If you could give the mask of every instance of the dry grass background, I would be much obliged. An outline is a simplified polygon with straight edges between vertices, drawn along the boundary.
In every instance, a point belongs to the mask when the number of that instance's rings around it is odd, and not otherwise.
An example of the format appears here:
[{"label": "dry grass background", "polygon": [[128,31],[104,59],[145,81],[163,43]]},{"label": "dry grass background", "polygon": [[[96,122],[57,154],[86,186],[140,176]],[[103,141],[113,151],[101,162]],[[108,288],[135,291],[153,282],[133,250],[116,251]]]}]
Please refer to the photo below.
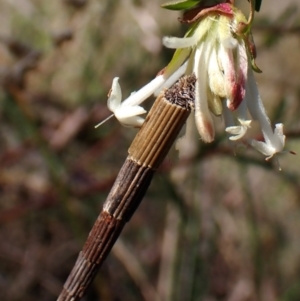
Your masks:
[{"label": "dry grass background", "polygon": [[[26,0],[1,0],[0,5],[0,76],[2,88],[0,98],[0,301],[46,301],[55,300],[99,211],[123,161],[136,130],[120,127],[116,120],[111,120],[97,130],[92,127],[109,114],[106,105],[106,97],[113,77],[119,76],[125,95],[145,84],[169,61],[172,51],[161,48],[162,35],[182,35],[185,29],[177,22],[177,13],[163,10],[158,6],[164,1],[128,0],[60,0],[48,1]],[[142,204],[124,231],[84,300],[207,301],[300,301],[300,171],[299,156],[284,155],[279,159],[284,171],[278,172],[274,162],[265,162],[263,158],[251,150],[240,150],[235,157],[224,135],[221,130],[212,145],[203,145],[199,139],[192,139],[185,158],[179,161],[175,150],[171,153],[156,176]],[[287,148],[300,153],[300,4],[298,0],[290,1],[263,0],[261,12],[257,15],[254,32],[258,50],[258,65],[264,72],[256,77],[272,122],[284,122],[287,138]],[[240,0],[239,4],[247,9],[247,2]]]}]

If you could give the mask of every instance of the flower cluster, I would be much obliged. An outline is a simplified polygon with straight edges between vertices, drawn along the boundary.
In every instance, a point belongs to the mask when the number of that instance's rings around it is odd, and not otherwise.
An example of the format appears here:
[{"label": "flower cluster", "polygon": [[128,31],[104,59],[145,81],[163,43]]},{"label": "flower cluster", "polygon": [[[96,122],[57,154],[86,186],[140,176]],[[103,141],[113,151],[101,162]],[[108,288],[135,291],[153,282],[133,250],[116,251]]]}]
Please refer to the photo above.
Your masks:
[{"label": "flower cluster", "polygon": [[254,77],[253,71],[260,71],[255,64],[255,49],[250,30],[251,24],[240,11],[230,3],[226,2],[206,7],[199,6],[194,10],[188,11],[183,17],[182,22],[193,23],[184,38],[166,37],[162,40],[165,46],[176,50],[170,63],[157,77],[138,91],[132,94],[122,102],[121,88],[118,83],[118,78],[114,78],[111,92],[108,99],[108,107],[122,124],[139,127],[143,122],[141,115],[147,112],[139,105],[151,95],[171,86],[184,74],[195,74],[197,78],[195,96],[195,123],[200,136],[205,143],[213,141],[215,134],[215,129],[212,115],[223,116],[226,126],[225,130],[229,135],[229,139],[234,141],[242,139],[250,126],[252,120],[258,120],[265,141],[257,141],[249,138],[246,142],[265,155],[269,159],[274,155],[283,151],[285,140],[282,124],[276,124],[273,130],[262,103]]}]

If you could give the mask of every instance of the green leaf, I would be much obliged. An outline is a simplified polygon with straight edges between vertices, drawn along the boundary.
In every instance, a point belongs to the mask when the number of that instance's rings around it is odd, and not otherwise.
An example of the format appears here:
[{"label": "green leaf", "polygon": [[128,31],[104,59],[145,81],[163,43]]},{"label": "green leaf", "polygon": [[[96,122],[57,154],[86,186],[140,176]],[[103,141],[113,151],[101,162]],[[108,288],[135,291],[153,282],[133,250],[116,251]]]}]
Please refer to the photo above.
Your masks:
[{"label": "green leaf", "polygon": [[195,6],[203,0],[176,0],[174,1],[168,2],[164,4],[160,5],[164,8],[172,10],[186,10],[191,8]]},{"label": "green leaf", "polygon": [[[259,11],[261,6],[262,0],[256,0],[255,3],[255,9],[258,13]],[[248,0],[248,2],[252,1],[251,2],[255,0]]]},{"label": "green leaf", "polygon": [[258,13],[259,11],[261,6],[262,0],[256,0],[255,5],[255,9]]}]

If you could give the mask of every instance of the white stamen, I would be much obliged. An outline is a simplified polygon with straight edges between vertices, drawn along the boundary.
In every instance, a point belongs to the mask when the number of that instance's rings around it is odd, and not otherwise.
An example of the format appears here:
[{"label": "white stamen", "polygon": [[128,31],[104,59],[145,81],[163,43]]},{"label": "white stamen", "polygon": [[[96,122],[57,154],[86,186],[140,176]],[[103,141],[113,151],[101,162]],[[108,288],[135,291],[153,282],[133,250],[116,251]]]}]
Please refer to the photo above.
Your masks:
[{"label": "white stamen", "polygon": [[114,116],[114,114],[112,114],[106,118],[95,126],[94,127],[95,129],[99,127]]}]

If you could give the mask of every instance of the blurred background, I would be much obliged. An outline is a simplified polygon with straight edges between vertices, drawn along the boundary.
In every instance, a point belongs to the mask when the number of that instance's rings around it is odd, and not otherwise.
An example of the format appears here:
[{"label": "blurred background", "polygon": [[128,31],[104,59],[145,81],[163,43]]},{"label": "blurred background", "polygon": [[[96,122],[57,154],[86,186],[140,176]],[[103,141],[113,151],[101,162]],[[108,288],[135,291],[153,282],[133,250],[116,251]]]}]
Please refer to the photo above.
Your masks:
[{"label": "blurred background", "polygon": [[[111,114],[105,105],[113,77],[119,76],[124,96],[144,85],[169,62],[173,52],[162,47],[161,40],[164,35],[182,36],[187,29],[177,21],[178,13],[160,9],[161,0],[57,0],[49,1],[27,0],[1,0],[0,5],[0,291],[0,301],[48,301],[56,299],[97,216],[119,170],[127,155],[127,150],[137,130],[121,127],[114,118],[95,130],[93,126]],[[300,301],[300,157],[287,154],[280,157],[281,173],[274,159],[267,163],[261,155],[250,149],[233,150],[228,144],[221,119],[215,142],[205,146],[196,135],[191,141],[183,158],[179,159],[176,150],[172,150],[156,175],[143,202],[125,229],[99,273],[84,300],[205,301]],[[285,1],[263,0],[261,10],[256,16],[253,32],[258,52],[257,64],[264,72],[256,76],[262,97],[272,122],[284,122],[288,148],[300,154],[300,1]],[[248,15],[248,1],[240,0],[236,2]],[[260,134],[253,123],[253,135]]]}]

